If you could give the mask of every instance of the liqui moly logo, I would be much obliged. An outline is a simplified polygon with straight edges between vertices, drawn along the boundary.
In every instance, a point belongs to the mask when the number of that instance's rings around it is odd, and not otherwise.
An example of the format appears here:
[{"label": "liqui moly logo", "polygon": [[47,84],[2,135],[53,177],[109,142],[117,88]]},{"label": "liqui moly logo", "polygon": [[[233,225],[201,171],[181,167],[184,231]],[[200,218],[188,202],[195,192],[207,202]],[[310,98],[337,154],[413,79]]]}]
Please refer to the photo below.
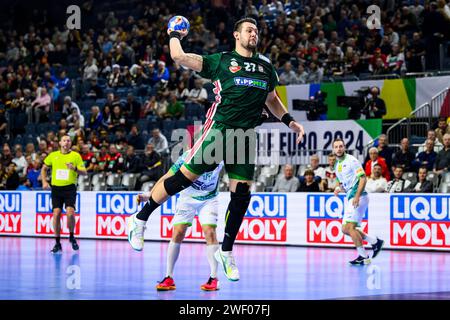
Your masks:
[{"label": "liqui moly logo", "polygon": [[[54,234],[53,221],[53,212],[52,201],[50,192],[37,192],[36,195],[36,207],[35,209],[36,213],[35,234],[50,235]],[[75,225],[74,234],[79,236],[80,232],[80,195],[81,194],[77,193],[75,208]],[[67,226],[66,208],[63,207],[61,217],[61,235],[68,235],[70,231]]]},{"label": "liqui moly logo", "polygon": [[[342,220],[344,216],[345,210],[349,205],[347,198],[343,195],[337,196],[325,194],[312,194],[307,196],[307,242],[311,243],[326,244],[353,244],[352,239],[342,233]],[[368,230],[368,213],[366,209],[361,225],[361,227],[366,233]]]},{"label": "liqui moly logo", "polygon": [[287,235],[287,196],[283,194],[266,194],[260,193],[252,195],[249,206],[236,239],[239,240],[252,242],[257,241],[275,242],[277,243],[286,241]]},{"label": "liqui moly logo", "polygon": [[136,200],[137,193],[98,193],[96,196],[96,234],[99,236],[126,237],[126,219],[129,215],[137,213],[141,210],[145,203],[138,204]]},{"label": "liqui moly logo", "polygon": [[[253,194],[247,211],[236,240],[251,242],[256,241],[275,242],[277,243],[286,241],[287,233],[287,199],[286,195],[278,194]],[[173,226],[172,222],[173,216],[176,210],[176,204],[179,199],[174,196],[161,206],[161,238],[169,238],[172,236]],[[186,237],[192,239],[204,239],[201,226],[197,216],[192,223],[192,227],[188,229]]]},{"label": "liqui moly logo", "polygon": [[416,246],[434,248],[439,247],[446,248],[450,247],[450,196],[446,195],[420,195],[415,196],[411,195],[392,195],[390,198],[390,221],[391,243],[392,245],[408,247]]},{"label": "liqui moly logo", "polygon": [[15,192],[0,192],[0,234],[21,234],[21,214],[22,210],[21,203],[22,197],[21,193]]}]

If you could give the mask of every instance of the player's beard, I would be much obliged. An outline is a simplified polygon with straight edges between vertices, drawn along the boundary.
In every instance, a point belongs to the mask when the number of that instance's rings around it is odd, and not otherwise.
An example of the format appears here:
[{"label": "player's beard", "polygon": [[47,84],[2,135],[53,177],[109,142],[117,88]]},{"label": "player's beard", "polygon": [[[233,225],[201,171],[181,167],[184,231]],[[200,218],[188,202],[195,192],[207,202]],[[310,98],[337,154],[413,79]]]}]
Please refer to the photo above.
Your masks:
[{"label": "player's beard", "polygon": [[335,154],[338,159],[342,159],[345,155],[345,150],[344,153],[343,151],[341,155],[338,155],[335,151]]},{"label": "player's beard", "polygon": [[242,44],[242,47],[247,50],[252,52],[256,51],[257,45],[257,40],[251,40],[249,39],[246,44]]}]

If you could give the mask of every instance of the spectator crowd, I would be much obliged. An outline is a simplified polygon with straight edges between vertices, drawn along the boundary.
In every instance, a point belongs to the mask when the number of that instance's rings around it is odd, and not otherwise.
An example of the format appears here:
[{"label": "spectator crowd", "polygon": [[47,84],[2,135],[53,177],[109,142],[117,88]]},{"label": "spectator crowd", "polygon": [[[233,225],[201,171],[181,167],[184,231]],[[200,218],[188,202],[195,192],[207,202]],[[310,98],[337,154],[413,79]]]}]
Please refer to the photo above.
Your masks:
[{"label": "spectator crowd", "polygon": [[[431,193],[437,191],[440,183],[450,183],[450,125],[442,126],[446,119],[440,119],[441,126],[434,130],[430,130],[424,144],[418,147],[416,152],[412,151],[407,138],[402,139],[399,150],[395,152],[388,144],[386,135],[381,135],[378,140],[377,146],[370,148],[363,167],[367,178],[366,191],[370,193],[387,193],[410,192]],[[335,170],[336,156],[330,152],[328,156],[328,166],[324,167],[319,165],[319,158],[317,154],[310,157],[310,164],[305,166],[299,166],[297,177],[294,173],[294,167],[290,165],[285,165],[282,173],[279,174],[271,191],[282,192],[333,192],[337,185]],[[441,138],[434,139],[438,134]]]}]

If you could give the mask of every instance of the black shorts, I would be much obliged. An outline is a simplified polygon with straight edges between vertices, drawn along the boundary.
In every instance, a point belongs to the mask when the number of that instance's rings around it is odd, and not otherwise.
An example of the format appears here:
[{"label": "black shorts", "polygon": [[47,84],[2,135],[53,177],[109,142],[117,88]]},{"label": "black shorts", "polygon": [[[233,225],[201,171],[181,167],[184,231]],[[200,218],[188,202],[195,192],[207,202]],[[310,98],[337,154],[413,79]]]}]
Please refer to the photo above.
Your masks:
[{"label": "black shorts", "polygon": [[77,190],[76,185],[72,184],[67,186],[52,186],[51,192],[52,204],[53,209],[58,208],[62,210],[65,203],[65,208],[70,207],[76,208],[76,202]]}]

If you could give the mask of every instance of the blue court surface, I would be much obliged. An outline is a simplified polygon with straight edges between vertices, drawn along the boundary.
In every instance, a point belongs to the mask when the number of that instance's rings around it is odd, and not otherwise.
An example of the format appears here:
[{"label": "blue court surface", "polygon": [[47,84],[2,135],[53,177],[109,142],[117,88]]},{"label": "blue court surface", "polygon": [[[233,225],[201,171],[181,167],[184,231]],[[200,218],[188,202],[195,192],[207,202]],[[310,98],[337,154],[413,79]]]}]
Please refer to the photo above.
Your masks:
[{"label": "blue court surface", "polygon": [[450,299],[450,254],[438,252],[382,251],[370,266],[356,267],[348,266],[347,261],[356,257],[356,250],[349,249],[235,245],[236,260],[242,278],[237,282],[229,282],[219,270],[221,290],[214,292],[202,292],[199,286],[209,278],[209,270],[204,243],[183,243],[174,276],[177,290],[169,292],[156,292],[155,284],[164,277],[167,242],[146,242],[143,252],[133,252],[127,241],[109,240],[79,240],[80,248],[78,254],[72,251],[67,239],[63,239],[63,254],[54,256],[49,252],[55,240],[47,238],[0,237],[0,299],[12,300],[44,299],[83,300],[109,300],[114,299],[129,300],[173,300],[177,299],[190,300],[290,300],[313,299]]}]

